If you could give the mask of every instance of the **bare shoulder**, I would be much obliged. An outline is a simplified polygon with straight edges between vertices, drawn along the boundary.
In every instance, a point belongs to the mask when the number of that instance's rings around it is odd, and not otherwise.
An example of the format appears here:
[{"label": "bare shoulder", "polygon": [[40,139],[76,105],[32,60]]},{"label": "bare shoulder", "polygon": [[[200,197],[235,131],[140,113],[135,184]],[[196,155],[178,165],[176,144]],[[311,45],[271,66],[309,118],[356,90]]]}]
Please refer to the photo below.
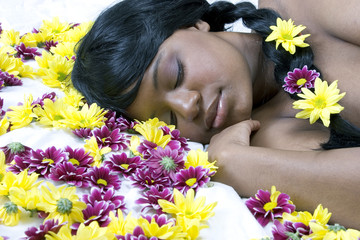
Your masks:
[{"label": "bare shoulder", "polygon": [[259,0],[259,7],[264,7],[271,8],[279,12],[282,17],[287,19],[291,18],[300,24],[308,26],[317,31],[322,31],[329,35],[360,46],[360,19],[358,15],[360,11],[360,5],[358,0],[349,0],[345,1],[331,0],[315,0],[317,1],[309,0],[279,0],[275,1],[271,0]]}]

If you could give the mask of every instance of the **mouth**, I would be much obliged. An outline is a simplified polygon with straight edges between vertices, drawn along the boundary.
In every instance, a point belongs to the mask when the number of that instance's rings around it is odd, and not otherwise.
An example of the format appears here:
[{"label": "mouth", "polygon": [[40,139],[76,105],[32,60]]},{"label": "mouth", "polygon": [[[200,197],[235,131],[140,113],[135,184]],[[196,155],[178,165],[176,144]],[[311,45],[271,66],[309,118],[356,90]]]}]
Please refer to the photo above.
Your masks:
[{"label": "mouth", "polygon": [[214,128],[219,128],[224,124],[225,118],[225,106],[223,96],[221,91],[212,101],[206,113],[205,118],[205,125],[207,129]]}]

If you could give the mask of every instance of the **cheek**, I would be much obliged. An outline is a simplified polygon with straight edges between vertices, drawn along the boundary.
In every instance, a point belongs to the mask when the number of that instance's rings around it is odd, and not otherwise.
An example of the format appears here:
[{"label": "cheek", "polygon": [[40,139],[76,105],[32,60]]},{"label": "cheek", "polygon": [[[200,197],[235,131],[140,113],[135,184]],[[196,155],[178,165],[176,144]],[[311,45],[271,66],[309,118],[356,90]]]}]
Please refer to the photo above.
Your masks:
[{"label": "cheek", "polygon": [[220,132],[220,130],[216,130],[209,132],[211,131],[206,131],[202,128],[190,123],[186,124],[182,124],[177,127],[177,128],[180,132],[181,136],[189,139],[190,141],[199,142],[203,144],[208,144],[210,141],[211,137],[219,132]]}]

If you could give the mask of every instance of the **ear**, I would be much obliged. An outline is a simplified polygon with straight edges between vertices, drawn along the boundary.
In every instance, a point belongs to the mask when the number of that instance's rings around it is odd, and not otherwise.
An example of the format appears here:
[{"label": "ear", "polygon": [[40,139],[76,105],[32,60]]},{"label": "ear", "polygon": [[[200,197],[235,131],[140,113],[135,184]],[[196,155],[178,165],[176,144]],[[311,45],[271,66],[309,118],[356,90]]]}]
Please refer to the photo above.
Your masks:
[{"label": "ear", "polygon": [[207,22],[200,20],[193,26],[197,29],[201,31],[207,32],[210,31],[210,26]]}]

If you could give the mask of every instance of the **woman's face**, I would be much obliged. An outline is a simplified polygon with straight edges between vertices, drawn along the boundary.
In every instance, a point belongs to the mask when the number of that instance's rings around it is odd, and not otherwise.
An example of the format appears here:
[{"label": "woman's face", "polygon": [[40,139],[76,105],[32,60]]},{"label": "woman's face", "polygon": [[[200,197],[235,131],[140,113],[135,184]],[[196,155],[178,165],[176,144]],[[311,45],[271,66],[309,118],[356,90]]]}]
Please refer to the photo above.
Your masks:
[{"label": "woman's face", "polygon": [[221,35],[225,33],[214,33],[193,27],[179,30],[162,43],[157,54],[146,71],[136,98],[127,110],[130,117],[139,120],[145,120],[156,117],[169,124],[174,124],[180,131],[182,136],[198,142],[208,143],[211,137],[225,128],[243,120],[250,118],[252,107],[252,83],[248,64],[243,56],[233,43]]}]

